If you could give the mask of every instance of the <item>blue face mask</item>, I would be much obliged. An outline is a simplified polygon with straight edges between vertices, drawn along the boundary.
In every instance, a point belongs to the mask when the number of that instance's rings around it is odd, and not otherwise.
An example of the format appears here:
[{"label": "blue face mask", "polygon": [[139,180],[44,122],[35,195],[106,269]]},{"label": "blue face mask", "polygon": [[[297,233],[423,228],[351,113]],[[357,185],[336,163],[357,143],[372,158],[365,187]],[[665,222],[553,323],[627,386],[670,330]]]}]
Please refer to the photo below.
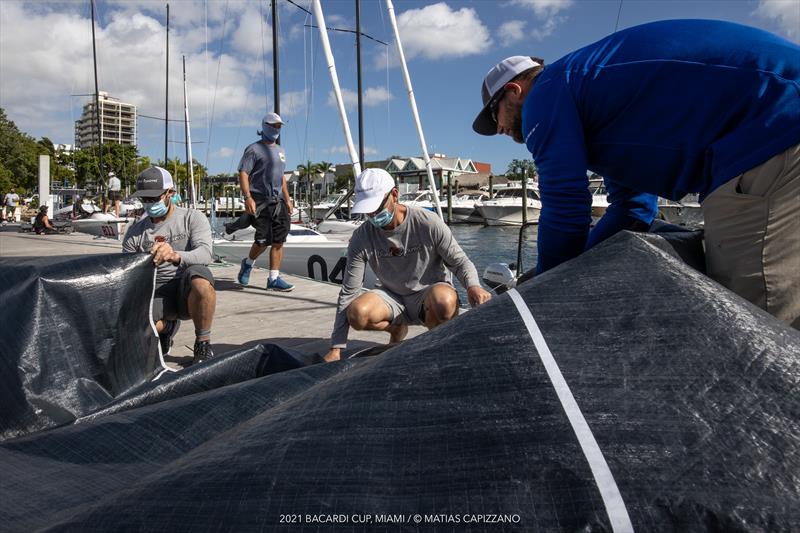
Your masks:
[{"label": "blue face mask", "polygon": [[393,219],[394,214],[387,209],[389,208],[385,208],[376,215],[372,217],[368,217],[369,221],[375,226],[379,228],[382,228],[388,225]]},{"label": "blue face mask", "polygon": [[167,214],[168,208],[166,204],[162,201],[156,201],[158,202],[144,204],[145,209],[147,213],[150,217],[156,218],[161,217]]},{"label": "blue face mask", "polygon": [[257,133],[261,135],[262,140],[269,142],[275,142],[280,135],[280,128],[277,128],[268,124],[263,124],[263,131]]}]

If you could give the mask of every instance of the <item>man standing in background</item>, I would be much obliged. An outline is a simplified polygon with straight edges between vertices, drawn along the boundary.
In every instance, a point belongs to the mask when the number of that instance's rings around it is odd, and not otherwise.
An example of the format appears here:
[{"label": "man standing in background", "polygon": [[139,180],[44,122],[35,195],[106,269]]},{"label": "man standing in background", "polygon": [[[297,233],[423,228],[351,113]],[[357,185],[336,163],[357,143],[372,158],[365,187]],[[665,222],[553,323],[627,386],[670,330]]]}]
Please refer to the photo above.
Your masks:
[{"label": "man standing in background", "polygon": [[121,187],[121,182],[116,176],[114,172],[109,172],[108,189],[107,198],[108,202],[105,207],[105,213],[107,213],[109,208],[109,203],[114,203],[114,212],[116,217],[119,217],[120,213]]},{"label": "man standing in background", "polygon": [[4,224],[10,221],[13,222],[15,221],[16,210],[19,203],[20,198],[15,191],[16,190],[12,188],[9,193],[5,195],[3,203],[5,207],[4,214]]},{"label": "man standing in background", "polygon": [[237,280],[243,285],[248,285],[253,263],[270,246],[270,269],[267,290],[287,292],[293,290],[294,286],[281,278],[279,272],[283,254],[283,246],[290,228],[290,216],[293,209],[284,174],[286,157],[284,150],[277,142],[283,122],[277,113],[267,113],[262,120],[261,140],[249,145],[245,150],[238,168],[240,185],[245,202],[245,212],[253,217],[251,223],[256,229],[254,242],[247,257],[242,260]]}]

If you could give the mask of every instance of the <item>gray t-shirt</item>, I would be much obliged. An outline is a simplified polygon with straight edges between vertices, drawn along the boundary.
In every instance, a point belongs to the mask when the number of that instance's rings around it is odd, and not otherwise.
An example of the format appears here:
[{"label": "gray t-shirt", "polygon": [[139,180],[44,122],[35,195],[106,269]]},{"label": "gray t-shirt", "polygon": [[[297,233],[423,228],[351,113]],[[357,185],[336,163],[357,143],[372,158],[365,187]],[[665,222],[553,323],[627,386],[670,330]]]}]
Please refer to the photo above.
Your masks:
[{"label": "gray t-shirt", "polygon": [[121,189],[121,184],[120,180],[116,177],[111,177],[108,182],[108,187],[109,191],[120,191]]},{"label": "gray t-shirt", "polygon": [[246,148],[239,164],[238,171],[248,173],[250,192],[267,197],[280,197],[282,193],[283,181],[285,166],[285,151],[279,144],[266,144],[260,141],[251,144]]},{"label": "gray t-shirt", "polygon": [[407,212],[405,219],[398,227],[388,231],[377,227],[368,222],[363,223],[353,234],[348,247],[347,267],[343,277],[343,284],[339,294],[336,318],[331,339],[332,347],[345,348],[349,329],[346,313],[347,307],[362,293],[365,265],[369,264],[383,288],[401,296],[410,295],[437,283],[447,281],[446,268],[451,270],[465,288],[480,286],[477,270],[458,244],[447,225],[434,213],[424,209],[406,206]]},{"label": "gray t-shirt", "polygon": [[176,265],[166,262],[159,265],[157,273],[156,284],[160,286],[176,277],[189,266],[197,264],[202,265],[209,265],[212,260],[212,238],[210,225],[207,218],[199,211],[173,206],[172,214],[162,222],[154,224],[149,216],[143,216],[129,228],[125,235],[122,247],[123,253],[150,252],[155,242],[156,236],[162,236],[181,257],[180,265]]}]

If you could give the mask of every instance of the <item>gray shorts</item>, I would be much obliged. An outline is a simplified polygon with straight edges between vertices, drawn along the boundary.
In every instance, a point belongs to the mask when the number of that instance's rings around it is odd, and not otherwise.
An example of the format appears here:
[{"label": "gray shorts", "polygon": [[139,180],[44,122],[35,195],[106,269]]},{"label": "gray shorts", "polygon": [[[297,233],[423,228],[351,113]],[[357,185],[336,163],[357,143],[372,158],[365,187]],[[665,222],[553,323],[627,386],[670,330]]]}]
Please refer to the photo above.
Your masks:
[{"label": "gray shorts", "polygon": [[430,289],[435,285],[442,284],[452,288],[451,284],[444,282],[440,282],[406,296],[401,296],[382,288],[373,289],[369,291],[379,296],[386,303],[390,310],[392,315],[392,324],[403,323],[410,325],[425,325],[425,316],[424,301]]},{"label": "gray shorts", "polygon": [[188,299],[191,288],[191,279],[195,277],[205,278],[214,286],[214,278],[208,267],[201,265],[192,265],[185,269],[180,275],[157,288],[154,295],[153,306],[153,321],[164,320],[187,320],[191,318],[188,312]]}]

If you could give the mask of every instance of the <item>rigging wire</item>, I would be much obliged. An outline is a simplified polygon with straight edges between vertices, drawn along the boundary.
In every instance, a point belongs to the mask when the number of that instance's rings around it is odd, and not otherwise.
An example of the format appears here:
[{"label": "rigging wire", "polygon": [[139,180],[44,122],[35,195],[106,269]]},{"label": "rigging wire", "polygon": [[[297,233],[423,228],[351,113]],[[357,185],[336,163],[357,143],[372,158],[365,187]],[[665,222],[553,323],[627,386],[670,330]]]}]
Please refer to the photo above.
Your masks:
[{"label": "rigging wire", "polygon": [[211,115],[208,132],[208,141],[205,159],[205,165],[207,169],[209,166],[209,159],[211,144],[213,121],[215,109],[216,95],[218,87],[224,44],[228,14],[228,0],[226,0],[224,15],[222,34],[220,38],[219,56],[216,80],[212,102]]},{"label": "rigging wire", "polygon": [[267,74],[266,59],[264,37],[264,22],[263,3],[259,1],[261,32],[261,45],[262,59],[264,83],[265,112],[269,112],[269,102],[268,93]]},{"label": "rigging wire", "polygon": [[623,0],[620,0],[619,5],[616,22],[615,25],[614,29],[614,33],[616,33],[618,28],[620,19],[621,11],[623,3]]}]

